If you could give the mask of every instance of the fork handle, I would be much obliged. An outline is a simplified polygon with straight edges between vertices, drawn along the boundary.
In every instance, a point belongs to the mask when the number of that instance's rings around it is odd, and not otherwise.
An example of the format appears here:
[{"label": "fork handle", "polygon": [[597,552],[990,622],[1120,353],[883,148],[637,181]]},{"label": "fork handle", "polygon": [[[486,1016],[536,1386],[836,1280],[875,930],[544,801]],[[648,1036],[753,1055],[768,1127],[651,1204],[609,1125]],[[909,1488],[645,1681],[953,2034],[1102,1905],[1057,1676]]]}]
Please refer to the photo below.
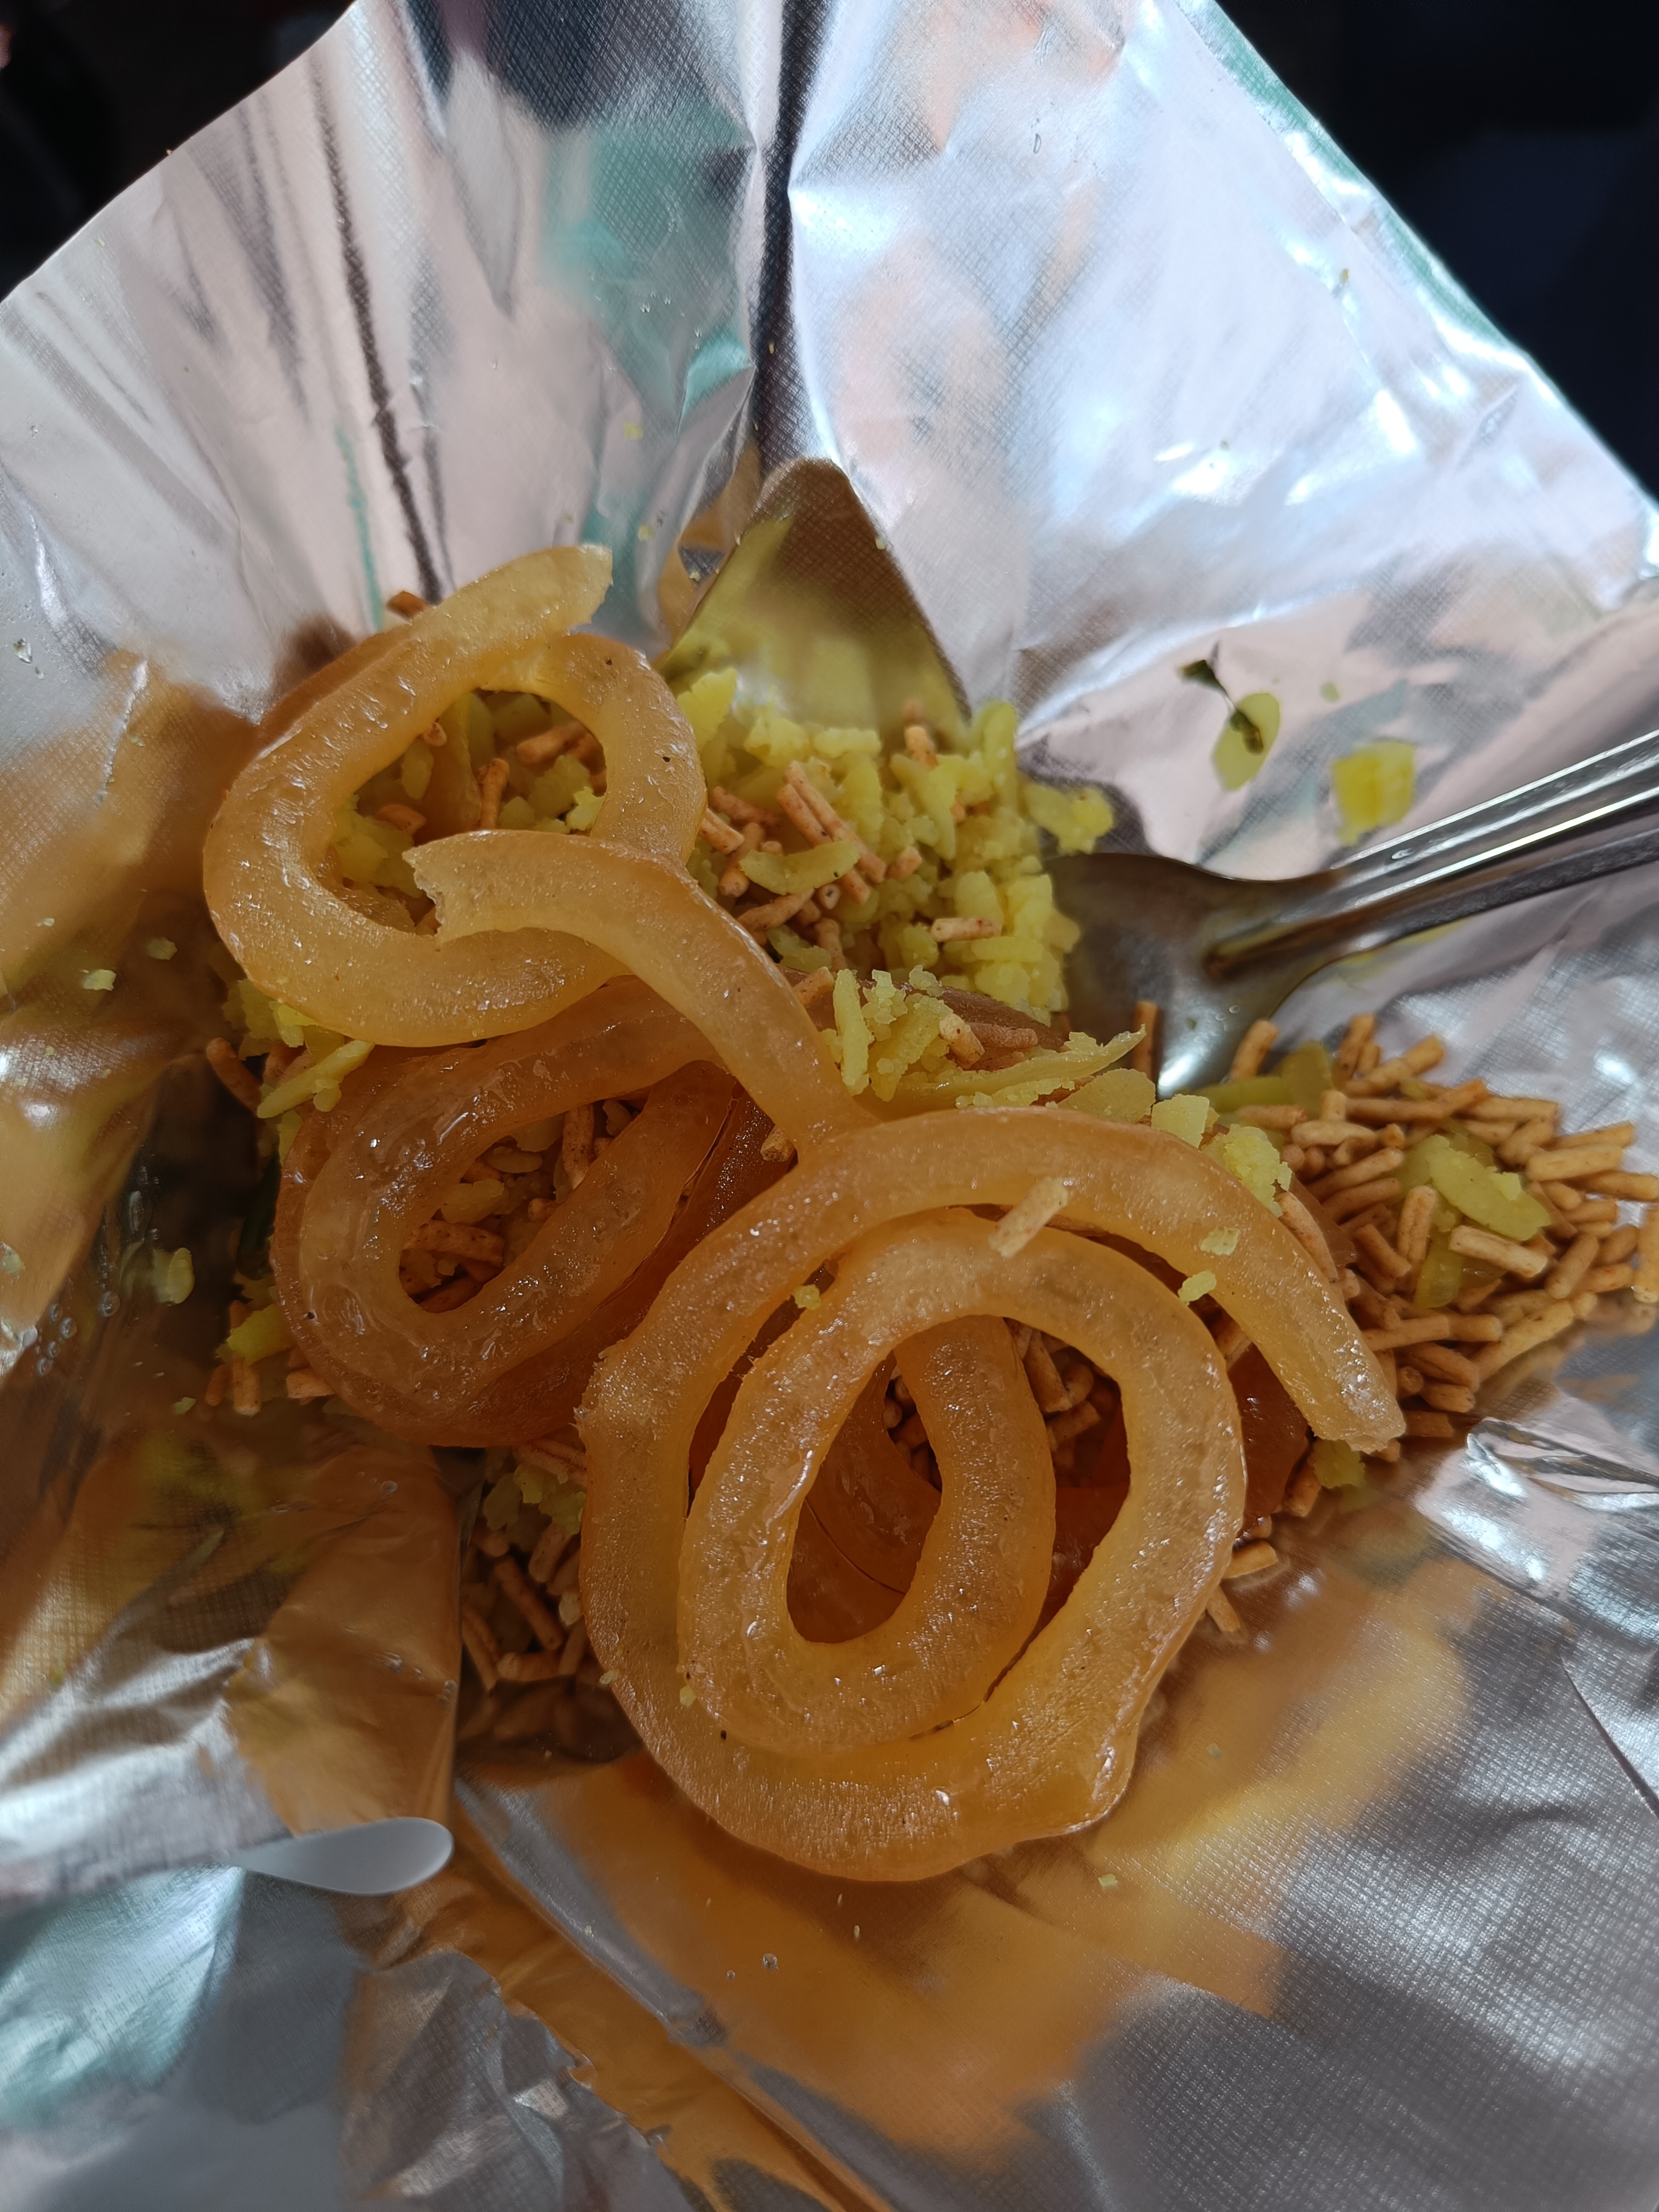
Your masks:
[{"label": "fork handle", "polygon": [[1307,958],[1321,963],[1532,896],[1659,860],[1659,732],[1650,732],[1564,769],[1509,793],[1374,848],[1362,856],[1286,887],[1287,899],[1269,921],[1218,933],[1205,956],[1210,972],[1222,976],[1261,961]]}]

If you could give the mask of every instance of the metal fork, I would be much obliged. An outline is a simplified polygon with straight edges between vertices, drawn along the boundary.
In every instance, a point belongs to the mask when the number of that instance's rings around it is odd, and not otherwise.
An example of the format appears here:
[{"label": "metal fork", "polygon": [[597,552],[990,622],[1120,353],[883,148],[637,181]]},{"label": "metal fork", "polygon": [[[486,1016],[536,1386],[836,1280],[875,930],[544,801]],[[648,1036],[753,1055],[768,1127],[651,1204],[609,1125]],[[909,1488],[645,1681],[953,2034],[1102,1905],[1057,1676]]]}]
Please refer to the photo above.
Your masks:
[{"label": "metal fork", "polygon": [[1085,933],[1067,965],[1072,1013],[1079,1026],[1103,1036],[1128,1026],[1135,1000],[1156,1000],[1161,1007],[1160,1087],[1168,1091],[1220,1079],[1237,1037],[1253,1019],[1270,1017],[1300,982],[1334,961],[1510,903],[1659,860],[1659,732],[1625,743],[1317,873],[1276,881],[1231,878],[1158,855],[1112,852],[1051,861],[1058,903]]}]

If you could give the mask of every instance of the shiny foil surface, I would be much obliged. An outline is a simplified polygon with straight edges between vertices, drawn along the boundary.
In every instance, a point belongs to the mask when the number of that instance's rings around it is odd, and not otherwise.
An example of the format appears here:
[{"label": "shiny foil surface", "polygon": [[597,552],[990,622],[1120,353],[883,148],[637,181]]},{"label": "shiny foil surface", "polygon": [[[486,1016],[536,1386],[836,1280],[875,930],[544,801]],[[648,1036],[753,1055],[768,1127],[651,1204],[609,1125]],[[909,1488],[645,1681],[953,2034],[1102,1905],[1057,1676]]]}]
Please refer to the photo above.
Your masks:
[{"label": "shiny foil surface", "polygon": [[[1329,763],[1378,736],[1417,745],[1416,820],[1433,817],[1659,721],[1654,506],[1471,305],[1205,0],[659,0],[556,10],[525,0],[362,0],[302,61],[142,180],[0,307],[0,2194],[9,2206],[830,2206],[1649,2212],[1658,2200],[1659,1360],[1637,1326],[1578,1331],[1514,1368],[1464,1449],[1416,1455],[1386,1489],[1322,1504],[1273,1581],[1243,1588],[1244,1642],[1195,1637],[1149,1717],[1135,1784],[1105,1824],[915,1887],[835,1886],[738,1846],[678,1800],[641,1754],[591,1767],[525,1741],[452,1748],[458,1680],[453,1561],[474,1469],[283,1405],[252,1422],[175,1415],[211,1364],[252,1155],[193,1054],[216,1024],[198,890],[201,834],[271,697],[412,589],[431,596],[538,544],[600,539],[617,562],[602,626],[653,647],[673,633],[773,469],[805,453],[844,469],[970,698],[1013,697],[1033,769],[1110,786],[1124,841],[1258,876],[1300,872],[1339,852]],[[1655,1165],[1659,885],[1650,870],[1549,898],[1327,973],[1285,1019],[1310,1035],[1376,1005],[1389,1046],[1437,1030],[1456,1073],[1560,1097],[1571,1123],[1635,1120]],[[228,1863],[281,1838],[409,1814],[451,1820],[453,1863],[397,1899],[343,1898]],[[1209,765],[1226,704],[1178,671],[1206,658],[1232,695],[1273,690],[1284,731],[1259,776],[1229,794]],[[158,1257],[187,1246],[198,1290],[158,1305]]]}]

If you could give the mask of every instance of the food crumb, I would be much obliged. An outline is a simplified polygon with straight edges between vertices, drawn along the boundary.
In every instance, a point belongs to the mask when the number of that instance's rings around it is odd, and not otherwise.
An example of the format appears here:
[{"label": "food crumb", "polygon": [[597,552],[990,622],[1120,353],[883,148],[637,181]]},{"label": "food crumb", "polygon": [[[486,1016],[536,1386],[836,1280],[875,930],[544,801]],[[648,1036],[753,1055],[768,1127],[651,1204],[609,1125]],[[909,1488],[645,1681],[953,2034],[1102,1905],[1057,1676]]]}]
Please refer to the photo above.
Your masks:
[{"label": "food crumb", "polygon": [[1103,1890],[1110,1890],[1119,1886],[1119,1878],[1114,1874],[1104,1874],[1098,1877],[1099,1887]]},{"label": "food crumb", "polygon": [[1212,1743],[1207,1747],[1208,1757],[1218,1759],[1221,1757],[1221,1748],[1218,1744]]},{"label": "food crumb", "polygon": [[181,1415],[189,1412],[197,1403],[195,1397],[185,1395],[173,1401],[172,1411],[176,1415]]},{"label": "food crumb", "polygon": [[1212,763],[1224,788],[1231,792],[1240,788],[1259,773],[1279,733],[1281,717],[1279,703],[1273,693],[1261,692],[1247,695],[1237,702],[1212,752]]},{"label": "food crumb", "polygon": [[1024,1197],[1008,1211],[991,1232],[988,1240],[992,1250],[1003,1258],[1011,1258],[1024,1249],[1040,1231],[1064,1208],[1071,1188],[1060,1178],[1050,1176],[1035,1182]]},{"label": "food crumb", "polygon": [[1219,1256],[1231,1256],[1237,1249],[1240,1232],[1235,1228],[1211,1231],[1201,1239],[1200,1248],[1203,1251]]},{"label": "food crumb", "polygon": [[161,961],[169,960],[176,955],[177,946],[173,940],[161,936],[157,936],[146,941],[145,950],[149,957]]},{"label": "food crumb", "polygon": [[180,1248],[170,1254],[158,1248],[154,1255],[154,1282],[158,1303],[173,1305],[181,1304],[188,1299],[194,1288],[193,1261],[189,1248]]},{"label": "food crumb", "polygon": [[80,985],[84,990],[98,992],[112,990],[116,981],[115,970],[105,968],[83,972]]},{"label": "food crumb", "polygon": [[1264,1130],[1244,1124],[1237,1124],[1222,1129],[1206,1149],[1221,1165],[1276,1215],[1279,1211],[1277,1191],[1289,1187],[1292,1173]]},{"label": "food crumb", "polygon": [[679,1701],[683,1707],[689,1707],[696,1703],[696,1692],[690,1684],[683,1685],[679,1692]]},{"label": "food crumb", "polygon": [[1356,1487],[1364,1484],[1364,1472],[1360,1455],[1351,1445],[1332,1439],[1316,1440],[1310,1462],[1321,1486],[1328,1489]]},{"label": "food crumb", "polygon": [[1364,747],[1333,763],[1330,780],[1340,817],[1341,842],[1351,845],[1372,830],[1399,822],[1409,811],[1414,795],[1415,747],[1404,740],[1385,739]]},{"label": "food crumb", "polygon": [[1194,1094],[1178,1093],[1153,1105],[1151,1111],[1152,1127],[1197,1147],[1201,1143],[1213,1111],[1208,1100]]},{"label": "food crumb", "polygon": [[23,1272],[24,1263],[21,1255],[9,1244],[0,1244],[0,1268],[8,1275],[16,1277]]},{"label": "food crumb", "polygon": [[1063,854],[1091,852],[1097,841],[1115,827],[1115,812],[1105,793],[1091,787],[1064,790],[1029,783],[1024,787],[1029,817],[1055,837],[1057,849]]},{"label": "food crumb", "polygon": [[1217,1278],[1212,1271],[1206,1270],[1185,1278],[1177,1292],[1181,1304],[1190,1306],[1200,1298],[1208,1295],[1216,1288]]},{"label": "food crumb", "polygon": [[821,1303],[821,1293],[816,1285],[807,1284],[797,1287],[792,1294],[794,1304],[802,1310],[812,1310]]}]

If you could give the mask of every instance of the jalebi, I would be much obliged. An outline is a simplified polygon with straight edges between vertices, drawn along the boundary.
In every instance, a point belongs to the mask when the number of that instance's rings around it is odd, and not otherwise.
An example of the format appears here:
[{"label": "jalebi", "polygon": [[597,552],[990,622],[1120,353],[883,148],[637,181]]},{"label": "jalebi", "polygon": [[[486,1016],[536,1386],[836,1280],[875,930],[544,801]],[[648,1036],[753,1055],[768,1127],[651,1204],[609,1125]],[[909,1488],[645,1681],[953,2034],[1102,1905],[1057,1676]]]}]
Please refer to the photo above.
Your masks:
[{"label": "jalebi", "polygon": [[[817,1032],[781,973],[750,936],[705,896],[684,871],[649,855],[576,838],[551,838],[530,831],[499,831],[486,838],[455,837],[418,848],[410,857],[413,873],[440,908],[440,944],[537,925],[580,936],[617,960],[692,1022],[763,1112],[803,1150],[835,1134],[869,1127],[870,1117],[845,1089],[823,1052]],[[539,925],[526,923],[531,913],[546,917]]]},{"label": "jalebi", "polygon": [[[292,1334],[343,1396],[398,1431],[440,1437],[465,1427],[475,1403],[511,1369],[568,1338],[644,1264],[668,1230],[679,1195],[710,1150],[730,1105],[731,1078],[708,1065],[702,1037],[640,984],[623,979],[537,1030],[416,1060],[357,1111],[355,1125],[314,1168],[307,1152],[289,1161],[286,1194],[305,1194],[301,1218],[277,1243],[278,1285]],[[514,1261],[465,1307],[434,1316],[415,1307],[398,1282],[399,1257],[416,1231],[477,1155],[521,1127],[599,1097],[649,1090],[643,1109]]]},{"label": "jalebi", "polygon": [[[584,1595],[594,1646],[619,1674],[624,1704],[650,1747],[697,1800],[748,1839],[838,1874],[913,1875],[1097,1815],[1124,1784],[1139,1711],[1168,1653],[1214,1589],[1242,1512],[1244,1476],[1237,1407],[1206,1330],[1135,1262],[1052,1230],[1004,1260],[980,1223],[941,1218],[948,1207],[1016,1205],[1039,1182],[1063,1184],[1066,1223],[1130,1240],[1188,1276],[1203,1272],[1322,1436],[1381,1445],[1400,1425],[1382,1372],[1298,1242],[1233,1176],[1173,1135],[1030,1109],[854,1127],[787,990],[738,929],[658,862],[522,836],[426,848],[417,863],[447,933],[514,927],[533,914],[623,958],[702,1029],[734,1074],[803,1148],[801,1165],[688,1256],[634,1336],[600,1363],[584,1410],[591,1491]],[[984,1698],[1036,1620],[1046,1576],[1030,1589],[988,1536],[1020,1485],[1020,1415],[1012,1392],[999,1408],[1012,1488],[941,1452],[945,1497],[922,1547],[913,1589],[889,1624],[815,1651],[790,1626],[786,1589],[800,1502],[876,1363],[928,1332],[988,1315],[1010,1315],[1075,1344],[1121,1383],[1134,1480],[1127,1506],[1059,1616]],[[702,1409],[780,1304],[841,1255],[837,1281],[750,1373],[682,1535],[684,1470]],[[994,1404],[1000,1364],[981,1344],[974,1392]],[[929,1426],[973,1412],[945,1392]],[[1113,1576],[1111,1562],[1139,1554],[1138,1580]]]},{"label": "jalebi", "polygon": [[[1331,1446],[1380,1449],[1402,1425],[1385,1376],[1328,1286],[1329,1265],[1217,1160],[1164,1130],[1038,1107],[924,1112],[884,1123],[856,1099],[781,969],[685,868],[706,793],[692,734],[658,677],[623,647],[561,632],[592,612],[609,574],[602,556],[569,550],[527,557],[423,615],[283,710],[284,737],[238,781],[213,830],[206,875],[216,919],[254,983],[319,1028],[392,1046],[459,1048],[374,1058],[292,1139],[272,1248],[282,1310],[303,1358],[353,1407],[401,1435],[471,1444],[544,1439],[577,1413],[587,1456],[580,1597],[593,1650],[649,1750],[696,1802],[744,1839],[840,1877],[910,1879],[1099,1817],[1126,1785],[1140,1715],[1165,1663],[1216,1591],[1246,1510],[1240,1417],[1276,1378]],[[576,714],[603,744],[609,784],[588,834],[473,830],[477,797],[464,760],[434,767],[427,824],[451,831],[406,855],[435,910],[436,937],[386,928],[349,904],[326,873],[333,812],[468,686],[526,690]],[[502,1268],[452,1311],[422,1311],[407,1294],[399,1261],[492,1145],[588,1102],[645,1094],[643,1106]],[[1077,1556],[1060,1583],[1051,1442],[1006,1322],[1076,1347],[1120,1391],[1127,1468],[1061,1532]],[[882,1405],[894,1365],[939,1466],[936,1493],[888,1438]],[[1208,1293],[1254,1344],[1263,1374],[1240,1398],[1191,1299]],[[769,1130],[799,1155],[786,1173]]]},{"label": "jalebi", "polygon": [[[781,1587],[804,1480],[799,1466],[773,1466],[769,1480],[704,1481],[696,1506],[706,1528],[683,1535],[681,1468],[701,1402],[762,1299],[775,1293],[793,1253],[753,1236],[764,1199],[712,1237],[678,1273],[642,1328],[600,1363],[585,1419],[589,1483],[583,1601],[595,1650],[617,1673],[623,1705],[654,1756],[698,1803],[744,1839],[830,1874],[867,1879],[919,1878],[1026,1838],[1078,1826],[1106,1810],[1125,1785],[1139,1715],[1161,1670],[1218,1582],[1237,1527],[1245,1477],[1232,1399],[1207,1331],[1132,1261],[1083,1240],[1046,1231],[1009,1261],[993,1252],[984,1223],[913,1220],[854,1248],[842,1265],[850,1303],[867,1296],[884,1308],[878,1356],[904,1338],[989,1308],[1053,1330],[1110,1368],[1121,1389],[1136,1477],[1127,1504],[1066,1606],[976,1708],[941,1731],[908,1734],[907,1714],[887,1741],[871,1741],[870,1709],[831,1698],[801,1751],[757,1746],[727,1717],[732,1678],[710,1676],[696,1644],[682,1651],[677,1615],[714,1532],[753,1563],[722,1598]],[[736,1251],[750,1261],[740,1314],[727,1326],[696,1327]],[[1000,1580],[995,1554],[978,1556],[957,1601],[967,1607]],[[823,1654],[854,1673],[881,1631]],[[841,1279],[809,1318],[838,1314]],[[911,1711],[925,1709],[926,1662],[912,1687]],[[940,1705],[960,1702],[939,1680]],[[755,1267],[756,1246],[777,1256]]]},{"label": "jalebi", "polygon": [[903,1330],[883,1347],[896,1352],[939,1462],[943,1496],[910,1585],[890,1620],[856,1643],[808,1644],[792,1624],[786,1596],[791,1543],[775,1520],[739,1528],[721,1523],[719,1500],[782,1493],[798,1503],[863,1387],[884,1315],[848,1259],[830,1296],[798,1321],[749,1373],[693,1508],[681,1570],[680,1643],[684,1662],[704,1698],[746,1743],[783,1750],[837,1748],[921,1732],[972,1710],[1023,1649],[1036,1626],[1048,1586],[1054,1540],[1054,1487],[1045,1431],[1007,1331],[1000,1322],[968,1316],[936,1333]]},{"label": "jalebi", "polygon": [[593,612],[609,580],[609,557],[589,548],[566,548],[525,557],[415,618],[386,646],[308,703],[280,740],[239,775],[209,833],[204,866],[207,900],[222,936],[252,981],[269,996],[349,1036],[407,1047],[445,1045],[535,1026],[617,972],[616,964],[580,944],[526,935],[464,947],[388,927],[349,906],[324,871],[337,810],[366,779],[398,759],[459,694],[477,684],[535,690],[581,717],[605,745],[610,787],[592,834],[681,860],[693,842],[704,798],[695,746],[668,690],[636,652],[605,638],[556,635]]}]

